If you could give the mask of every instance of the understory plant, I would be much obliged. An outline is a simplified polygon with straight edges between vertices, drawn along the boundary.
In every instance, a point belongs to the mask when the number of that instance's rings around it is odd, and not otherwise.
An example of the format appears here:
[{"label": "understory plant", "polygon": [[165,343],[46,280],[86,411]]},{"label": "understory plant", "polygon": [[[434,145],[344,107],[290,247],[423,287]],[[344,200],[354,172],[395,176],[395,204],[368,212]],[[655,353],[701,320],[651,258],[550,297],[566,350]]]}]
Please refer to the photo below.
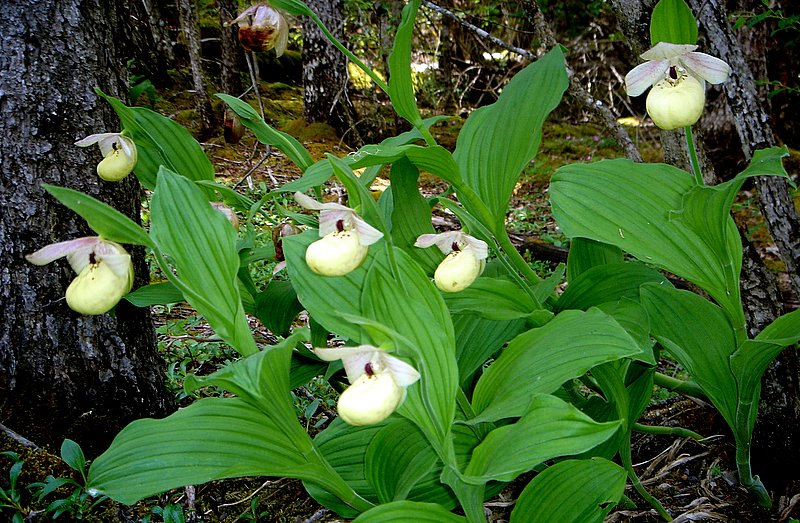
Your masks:
[{"label": "understory plant", "polygon": [[[135,143],[135,175],[152,194],[149,231],[94,198],[67,188],[46,186],[53,196],[86,219],[101,241],[146,246],[167,279],[136,290],[124,298],[140,306],[186,300],[241,357],[212,375],[187,379],[186,388],[215,387],[229,394],[204,398],[164,419],[133,421],[91,466],[87,479],[90,490],[127,504],[175,487],[240,476],[281,476],[301,479],[311,497],[342,516],[360,521],[485,521],[482,503],[524,473],[537,472],[519,496],[510,521],[601,521],[620,500],[627,480],[668,520],[670,516],[641,485],[631,463],[630,433],[650,400],[662,350],[678,360],[734,430],[741,482],[767,504],[767,492],[750,470],[749,446],[758,402],[760,376],[773,357],[800,337],[800,312],[781,317],[754,339],[747,338],[739,291],[742,247],[728,210],[743,182],[753,175],[786,175],[781,164],[785,149],[759,150],[746,170],[722,186],[704,186],[701,176],[666,165],[613,160],[564,166],[554,176],[550,190],[554,216],[572,241],[568,262],[542,280],[518,253],[506,232],[507,205],[522,171],[536,156],[546,118],[559,104],[568,82],[562,47],[556,47],[515,75],[494,104],[476,109],[465,122],[453,153],[437,145],[429,128],[444,118],[422,118],[415,102],[410,70],[412,34],[420,0],[406,4],[389,61],[388,85],[336,42],[388,95],[395,110],[413,129],[340,158],[330,155],[316,162],[298,140],[269,126],[249,104],[229,95],[218,95],[261,142],[281,150],[304,174],[255,202],[214,181],[214,169],[198,143],[181,126],[145,107],[129,107],[99,92],[119,115],[126,144]],[[290,391],[320,375],[343,392],[338,403],[342,415],[312,439],[297,418]],[[693,47],[697,36],[694,18],[682,1],[661,0],[653,16],[653,42]],[[275,277],[259,290],[252,277],[252,266],[265,260],[284,263],[288,278]],[[655,59],[668,60],[659,73],[678,87],[688,47]],[[421,170],[449,183],[449,193],[425,199],[418,188]],[[431,220],[435,205],[458,217],[462,230],[438,235]],[[275,345],[257,346],[248,321],[250,314],[281,338]],[[657,267],[702,287],[712,300],[674,287]],[[274,0],[272,7],[320,21],[301,1]],[[346,201],[326,203],[322,186],[333,179],[346,189]],[[267,209],[278,209],[294,226],[276,222],[275,234],[256,225],[274,217]],[[370,189],[378,174],[388,178],[390,186],[376,200]],[[280,204],[291,197],[311,212],[297,212]],[[308,312],[308,325],[297,326],[294,320],[302,309]],[[85,253],[91,267],[105,262],[92,252]],[[229,209],[245,217],[238,230]],[[693,96],[700,81],[692,75]]]}]

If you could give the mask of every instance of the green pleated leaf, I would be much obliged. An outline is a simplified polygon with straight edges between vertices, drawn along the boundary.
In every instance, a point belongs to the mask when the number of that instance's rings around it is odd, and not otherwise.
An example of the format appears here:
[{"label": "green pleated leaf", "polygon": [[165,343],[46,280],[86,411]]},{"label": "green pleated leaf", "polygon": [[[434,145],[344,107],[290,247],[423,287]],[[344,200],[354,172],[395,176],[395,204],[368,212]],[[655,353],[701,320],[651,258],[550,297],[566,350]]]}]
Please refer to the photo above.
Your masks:
[{"label": "green pleated leaf", "polygon": [[308,463],[287,439],[281,428],[254,406],[239,398],[204,398],[162,420],[144,419],[133,422],[119,433],[108,450],[95,460],[90,467],[88,489],[102,493],[123,504],[132,504],[143,498],[186,485],[195,485],[218,479],[247,476],[281,476],[299,478],[314,475]]},{"label": "green pleated leaf", "polygon": [[621,263],[623,259],[622,251],[617,247],[585,238],[574,238],[570,244],[567,267],[567,278],[571,283],[581,274],[587,270],[595,266],[616,263]]},{"label": "green pleated leaf", "polygon": [[[337,418],[324,430],[317,435],[314,439],[315,446],[327,462],[347,483],[356,492],[364,498],[374,503],[378,503],[378,497],[377,493],[367,480],[365,456],[370,442],[380,430],[392,421],[392,419],[373,425],[357,427],[348,424]],[[316,501],[345,518],[355,518],[360,513],[332,494],[318,486],[304,481],[304,486],[308,492]]]},{"label": "green pleated leaf", "polygon": [[[721,304],[732,318],[740,316],[738,274],[732,245],[739,240],[735,225],[724,207],[725,199],[712,198],[704,203],[696,202],[697,208],[703,207],[702,218],[693,212],[682,212],[685,197],[691,192],[700,195],[712,195],[707,191],[697,189],[692,177],[686,172],[665,164],[637,164],[624,159],[604,161],[584,165],[576,164],[560,168],[553,177],[550,189],[554,216],[567,236],[589,238],[616,246],[647,263],[659,266],[702,287]],[[723,232],[725,238],[715,242],[709,228]]]},{"label": "green pleated leaf", "polygon": [[[503,90],[496,103],[478,109],[469,116],[459,135],[454,156],[465,182],[475,191],[494,217],[497,225],[502,224],[507,210],[508,202],[520,174],[536,154],[541,138],[543,121],[559,103],[568,83],[562,50],[557,47],[515,75]],[[471,212],[475,212],[462,200]]]},{"label": "green pleated leaf", "polygon": [[97,234],[105,239],[125,244],[152,246],[152,242],[146,231],[126,216],[112,207],[92,197],[72,189],[42,183],[43,188],[61,203],[81,216]]},{"label": "green pleated leaf", "polygon": [[698,35],[697,22],[691,10],[684,0],[659,0],[652,12],[650,28],[651,42],[653,46],[660,42],[665,42],[675,44],[696,44]]},{"label": "green pleated leaf", "polygon": [[568,287],[559,298],[554,308],[554,312],[570,309],[580,309],[584,310],[608,302],[615,302],[622,298],[631,298],[638,299],[639,293],[639,288],[642,284],[650,282],[670,285],[669,280],[656,271],[640,263],[615,263],[595,266],[586,270],[569,283]]},{"label": "green pleated leaf", "polygon": [[393,202],[393,208],[391,216],[392,228],[391,232],[394,245],[403,249],[421,266],[426,273],[431,274],[442,260],[443,256],[438,249],[421,249],[413,246],[420,235],[436,233],[431,222],[431,208],[420,192],[418,186],[419,170],[405,158],[393,163],[391,171],[391,185],[390,192]]},{"label": "green pleated leaf", "polygon": [[357,341],[361,339],[361,331],[360,327],[342,319],[343,314],[362,316],[361,295],[367,272],[377,251],[385,248],[383,242],[379,242],[369,247],[370,254],[362,265],[345,276],[332,277],[319,275],[312,272],[305,262],[305,252],[308,245],[319,239],[318,231],[310,230],[300,234],[284,238],[282,243],[290,277],[300,303],[304,306],[314,320],[330,332],[334,332],[344,337]]},{"label": "green pleated leaf", "polygon": [[472,313],[488,319],[497,320],[510,320],[526,318],[535,312],[543,310],[542,305],[535,300],[531,295],[523,291],[518,285],[507,279],[503,278],[481,277],[466,289],[457,293],[444,293],[445,302],[452,313]]},{"label": "green pleated leaf", "polygon": [[598,308],[615,319],[628,333],[636,342],[643,353],[630,356],[631,359],[640,361],[655,366],[657,363],[653,350],[653,342],[650,336],[650,329],[649,318],[646,311],[639,301],[637,295],[636,299],[624,298],[615,302],[607,302],[599,305]]},{"label": "green pleated leaf", "polygon": [[159,172],[157,185],[151,201],[151,235],[161,252],[166,255],[177,270],[177,276],[169,275],[170,281],[178,287],[187,301],[203,315],[218,335],[243,355],[255,353],[257,349],[245,315],[238,286],[239,258],[236,249],[236,232],[224,216],[212,208],[201,190],[192,182],[162,167]]},{"label": "green pleated leaf", "polygon": [[411,0],[403,9],[400,23],[395,34],[394,45],[388,59],[389,73],[389,94],[392,105],[397,113],[416,127],[423,123],[415,99],[411,75],[411,49],[415,19],[421,0]]},{"label": "green pleated leaf", "polygon": [[466,313],[468,314],[453,314],[452,319],[456,336],[456,355],[458,363],[461,387],[466,389],[471,382],[473,374],[485,364],[486,360],[494,354],[507,342],[525,330],[525,320],[521,319],[508,321],[489,320],[478,315]]},{"label": "green pleated leaf", "polygon": [[196,184],[201,187],[219,194],[223,202],[235,209],[244,212],[248,212],[255,205],[254,201],[237,192],[229,186],[224,184],[208,180],[197,180]]},{"label": "green pleated leaf", "polygon": [[60,455],[63,461],[71,468],[83,474],[85,470],[86,460],[81,447],[74,441],[70,439],[65,439],[62,443],[60,450]]},{"label": "green pleated leaf", "polygon": [[138,307],[148,307],[154,305],[162,305],[184,301],[182,292],[173,284],[169,282],[161,282],[141,287],[128,294],[123,298]]},{"label": "green pleated leaf", "polygon": [[421,375],[419,382],[408,389],[408,398],[403,408],[406,415],[412,414],[418,423],[431,423],[439,438],[444,438],[450,429],[455,414],[455,396],[458,385],[458,373],[455,355],[455,337],[450,316],[440,294],[430,280],[402,249],[393,248],[394,267],[390,266],[387,252],[377,256],[365,280],[361,306],[364,316],[386,326],[407,339],[409,343],[399,344],[395,349],[398,355],[412,359]]},{"label": "green pleated leaf", "polygon": [[297,166],[304,172],[315,162],[305,147],[293,137],[268,125],[254,109],[247,103],[238,98],[222,93],[214,94],[222,100],[237,114],[243,125],[252,131],[261,143],[273,146],[280,150]]},{"label": "green pleated leaf", "polygon": [[460,172],[452,154],[441,146],[422,146],[410,144],[398,145],[381,144],[364,146],[349,157],[353,160],[353,169],[379,164],[393,163],[405,157],[418,168],[450,182],[460,180]]},{"label": "green pleated leaf", "polygon": [[573,406],[553,396],[545,394],[535,394],[531,399],[528,409],[517,422],[492,430],[474,452],[465,472],[465,476],[484,481],[493,480],[510,481],[520,474],[549,459],[577,454],[592,448],[609,438],[620,428],[620,422],[597,423]]},{"label": "green pleated leaf", "polygon": [[519,496],[511,516],[510,523],[601,523],[623,496],[627,476],[624,469],[612,462],[601,458],[594,458],[590,460],[569,460],[558,463],[541,472],[530,482]]},{"label": "green pleated leaf", "polygon": [[353,523],[407,523],[411,521],[422,523],[466,523],[466,519],[462,516],[455,515],[438,505],[431,503],[421,503],[409,501],[398,501],[378,506],[364,513],[353,521]]},{"label": "green pleated leaf", "polygon": [[293,321],[304,308],[300,303],[292,284],[286,281],[272,280],[264,291],[255,294],[255,316],[271,331],[279,335],[286,335],[289,331]]},{"label": "green pleated leaf", "polygon": [[787,346],[800,341],[800,309],[779,317],[766,327],[756,336],[756,340],[771,343]]},{"label": "green pleated leaf", "polygon": [[729,424],[734,427],[737,399],[737,386],[730,368],[730,357],[736,349],[735,337],[731,325],[720,308],[707,300],[693,293],[652,284],[642,285],[641,300],[649,315],[652,335],[678,360],[711,400]]},{"label": "green pleated leaf", "polygon": [[553,393],[566,381],[582,375],[596,365],[639,354],[640,350],[637,343],[612,317],[597,309],[586,311],[564,311],[542,327],[530,330],[514,338],[478,381],[473,398],[473,406],[478,415],[472,422],[489,421],[521,416],[527,409],[532,397],[539,393]]}]

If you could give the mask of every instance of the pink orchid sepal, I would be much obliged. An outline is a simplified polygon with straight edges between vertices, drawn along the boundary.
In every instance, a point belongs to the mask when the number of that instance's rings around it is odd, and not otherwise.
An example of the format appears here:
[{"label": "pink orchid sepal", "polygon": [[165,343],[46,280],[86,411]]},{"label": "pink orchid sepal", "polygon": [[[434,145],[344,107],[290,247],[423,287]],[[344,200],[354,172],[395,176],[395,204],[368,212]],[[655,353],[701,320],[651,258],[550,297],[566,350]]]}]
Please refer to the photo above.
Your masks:
[{"label": "pink orchid sepal", "polygon": [[406,394],[406,388],[420,379],[420,374],[414,367],[376,347],[367,344],[354,347],[317,348],[313,351],[324,361],[342,360],[348,380],[351,384],[340,396],[337,406],[339,416],[347,423],[356,426],[371,425],[382,421],[392,414],[404,401]]},{"label": "pink orchid sepal", "polygon": [[306,209],[320,211],[319,222],[319,236],[323,237],[342,228],[346,230],[354,230],[358,232],[359,243],[364,246],[372,245],[383,237],[383,233],[371,226],[352,209],[343,205],[334,202],[322,203],[300,192],[296,192],[293,197],[300,205]]},{"label": "pink orchid sepal", "polygon": [[716,85],[726,81],[731,71],[730,66],[722,60],[704,53],[696,51],[697,45],[660,42],[640,56],[647,62],[637,66],[628,73],[625,78],[626,90],[629,96],[638,96],[660,81],[666,79],[670,72],[670,67],[676,67],[679,74],[685,72],[699,79]]}]

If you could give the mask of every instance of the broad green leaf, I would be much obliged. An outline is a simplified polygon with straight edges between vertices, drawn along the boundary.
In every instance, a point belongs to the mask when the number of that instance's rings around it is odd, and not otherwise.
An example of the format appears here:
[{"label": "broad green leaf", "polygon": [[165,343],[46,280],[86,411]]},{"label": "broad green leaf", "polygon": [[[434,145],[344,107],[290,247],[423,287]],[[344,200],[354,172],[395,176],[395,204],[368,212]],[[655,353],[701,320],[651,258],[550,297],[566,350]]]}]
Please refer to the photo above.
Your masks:
[{"label": "broad green leaf", "polygon": [[574,238],[570,244],[567,267],[567,277],[571,284],[580,274],[595,266],[616,263],[621,263],[623,260],[623,254],[619,248],[611,245],[584,238]]},{"label": "broad green leaf", "polygon": [[353,169],[379,164],[393,163],[405,157],[421,170],[426,171],[448,182],[458,182],[461,178],[459,168],[452,154],[441,146],[422,146],[410,144],[402,145],[379,144],[379,145],[366,145],[348,157],[353,161]]},{"label": "broad green leaf", "polygon": [[624,492],[627,476],[624,469],[612,462],[601,458],[593,458],[589,460],[569,460],[560,462],[539,473],[525,488],[518,498],[510,519],[510,523],[601,523],[620,500]]},{"label": "broad green leaf", "polygon": [[531,397],[529,407],[522,417],[515,423],[492,430],[474,452],[465,472],[465,476],[484,481],[491,480],[510,481],[520,474],[547,460],[562,456],[574,455],[592,448],[609,438],[621,427],[619,422],[597,423],[575,407],[553,396],[545,394],[536,394]]},{"label": "broad green leaf", "polygon": [[521,416],[527,409],[532,397],[539,393],[553,393],[566,381],[582,375],[594,366],[641,353],[638,345],[624,329],[612,318],[598,309],[592,309],[586,312],[576,311],[563,311],[542,327],[530,330],[514,338],[478,381],[473,398],[473,406],[478,415],[472,422],[489,421]]},{"label": "broad green leaf", "polygon": [[60,455],[63,461],[71,468],[83,474],[85,470],[86,462],[82,449],[76,442],[70,439],[65,439],[62,443],[60,451]]},{"label": "broad green leaf", "polygon": [[42,184],[44,189],[64,205],[78,214],[87,221],[88,225],[100,236],[108,240],[126,244],[153,246],[152,242],[146,231],[132,220],[112,207],[92,197],[72,189],[46,184]]},{"label": "broad green leaf", "polygon": [[521,289],[518,285],[507,279],[503,278],[480,277],[465,290],[455,293],[443,293],[445,302],[452,313],[462,313],[469,312],[491,320],[510,320],[526,318],[536,311],[544,310],[542,305],[534,300],[532,296]]},{"label": "broad green leaf", "polygon": [[390,268],[388,252],[377,256],[365,279],[361,305],[364,316],[382,324],[398,333],[410,342],[396,347],[396,354],[413,359],[422,377],[418,383],[408,388],[408,398],[403,408],[406,416],[410,410],[424,408],[425,415],[420,409],[413,414],[417,422],[429,418],[439,438],[444,438],[450,429],[455,414],[455,396],[458,385],[458,373],[455,355],[455,337],[450,316],[440,294],[430,280],[402,249],[393,248],[395,266]]},{"label": "broad green leaf", "polygon": [[[560,168],[553,177],[550,189],[553,215],[567,236],[589,238],[616,246],[645,262],[661,267],[700,286],[725,308],[731,318],[740,317],[738,274],[731,246],[740,239],[723,200],[714,198],[703,203],[697,201],[697,208],[703,207],[702,218],[693,212],[681,214],[686,195],[694,190],[697,195],[711,195],[706,190],[698,191],[691,175],[674,167],[663,164],[638,164],[622,159],[581,165],[575,164]],[[725,239],[713,243],[708,227],[724,231]]]},{"label": "broad green leaf", "polygon": [[390,192],[393,202],[393,209],[391,217],[392,226],[391,232],[394,245],[403,249],[421,266],[426,273],[432,274],[435,269],[444,257],[438,249],[421,249],[413,246],[419,235],[435,233],[431,220],[431,208],[420,192],[418,186],[419,170],[405,158],[393,163],[391,171],[391,185]]},{"label": "broad green leaf", "polygon": [[198,186],[209,190],[218,193],[222,199],[223,202],[235,209],[243,212],[247,212],[256,204],[252,200],[237,192],[227,185],[209,180],[197,180],[196,182]]},{"label": "broad green leaf", "polygon": [[257,351],[242,304],[237,282],[239,259],[236,249],[236,232],[226,218],[210,206],[202,191],[192,182],[162,167],[151,203],[151,235],[161,252],[166,255],[177,270],[176,276],[167,271],[170,281],[180,289],[185,299],[203,315],[218,335],[243,355],[249,355]]},{"label": "broad green leaf", "polygon": [[756,336],[756,340],[766,342],[787,346],[800,341],[800,308],[790,313],[783,315],[776,319],[766,327]]},{"label": "broad green leaf", "polygon": [[639,295],[639,288],[643,283],[651,282],[670,285],[669,281],[658,272],[640,263],[625,262],[594,266],[586,270],[569,283],[568,287],[559,298],[554,308],[554,312],[570,309],[580,309],[584,310],[608,302],[615,302],[624,297],[637,299]]},{"label": "broad green leaf", "polygon": [[653,46],[660,42],[665,42],[675,44],[696,44],[698,35],[697,22],[691,10],[684,0],[659,0],[652,12],[650,28],[651,42]]},{"label": "broad green leaf", "polygon": [[461,387],[466,389],[472,382],[472,375],[484,365],[488,358],[495,354],[504,344],[525,330],[525,321],[521,319],[508,321],[488,320],[476,314],[453,314],[452,319],[456,336],[456,355],[458,363]]},{"label": "broad green leaf", "polygon": [[313,273],[305,262],[305,252],[308,245],[319,239],[318,231],[310,230],[300,234],[284,238],[282,243],[287,263],[287,268],[299,300],[309,313],[312,318],[330,332],[334,332],[344,337],[357,341],[361,340],[361,331],[360,327],[342,319],[342,313],[363,316],[361,304],[361,295],[367,272],[375,256],[375,252],[384,248],[382,241],[370,246],[370,253],[362,265],[345,276],[335,277],[323,276]]},{"label": "broad green leaf", "polygon": [[598,308],[615,319],[628,333],[636,342],[639,347],[643,352],[638,355],[632,355],[631,359],[640,361],[655,366],[657,363],[653,350],[654,342],[651,340],[649,319],[646,311],[639,301],[637,295],[636,299],[624,298],[618,301],[600,304]]},{"label": "broad green leaf", "polygon": [[117,435],[109,449],[94,461],[90,467],[88,489],[100,492],[123,504],[132,504],[143,498],[186,485],[195,485],[218,479],[247,476],[283,476],[296,478],[311,474],[309,463],[286,438],[281,427],[254,406],[238,398],[204,398],[162,420],[142,419],[130,424]]},{"label": "broad green leaf", "polygon": [[364,513],[353,521],[353,523],[404,523],[412,521],[416,523],[467,523],[466,519],[462,516],[455,515],[435,503],[421,503],[409,501],[396,501],[396,502],[380,505]]},{"label": "broad green leaf", "polygon": [[[559,103],[568,83],[563,54],[561,47],[557,47],[515,75],[506,86],[495,103],[478,109],[469,116],[458,137],[456,149],[453,155],[466,184],[472,188],[488,208],[495,220],[494,224],[484,224],[493,227],[502,225],[506,213],[508,202],[520,174],[535,156],[542,136],[542,126],[547,116]],[[476,213],[466,201],[461,199],[471,212]]]},{"label": "broad green leaf", "polygon": [[737,385],[731,372],[730,359],[736,348],[735,336],[730,323],[720,308],[702,297],[688,291],[678,290],[654,284],[642,285],[641,300],[649,315],[652,334],[660,344],[677,359],[708,396],[729,424],[734,427],[737,399]]},{"label": "broad green leaf", "polygon": [[330,154],[327,154],[328,161],[331,163],[333,172],[337,179],[344,185],[347,190],[349,206],[356,210],[360,217],[367,221],[374,227],[385,234],[389,232],[386,224],[387,218],[384,214],[367,187],[361,184],[348,164],[342,160]]},{"label": "broad green leaf", "polygon": [[154,305],[161,305],[180,302],[184,300],[182,292],[173,284],[169,282],[160,282],[141,287],[130,293],[123,298],[138,307],[148,307]]},{"label": "broad green leaf", "polygon": [[238,98],[218,92],[216,96],[225,102],[239,117],[243,125],[252,131],[261,143],[273,146],[280,150],[297,166],[304,172],[315,162],[310,154],[300,142],[293,137],[268,125],[250,105]]},{"label": "broad green leaf", "polygon": [[[365,456],[370,442],[381,429],[394,420],[390,419],[374,425],[358,427],[352,426],[337,418],[324,430],[313,439],[318,451],[329,465],[362,497],[374,503],[378,503],[378,496],[376,492],[367,480],[365,468]],[[304,481],[304,486],[308,492],[316,501],[345,518],[355,518],[359,513],[335,496],[316,485]]]},{"label": "broad green leaf", "polygon": [[288,333],[293,321],[303,309],[292,284],[286,281],[272,280],[264,291],[255,294],[255,315],[273,333],[284,336]]},{"label": "broad green leaf", "polygon": [[414,127],[422,126],[422,120],[415,99],[411,75],[411,52],[414,24],[421,0],[412,0],[403,8],[401,21],[395,35],[394,45],[388,59],[389,73],[389,94],[391,102],[397,114],[409,121]]}]

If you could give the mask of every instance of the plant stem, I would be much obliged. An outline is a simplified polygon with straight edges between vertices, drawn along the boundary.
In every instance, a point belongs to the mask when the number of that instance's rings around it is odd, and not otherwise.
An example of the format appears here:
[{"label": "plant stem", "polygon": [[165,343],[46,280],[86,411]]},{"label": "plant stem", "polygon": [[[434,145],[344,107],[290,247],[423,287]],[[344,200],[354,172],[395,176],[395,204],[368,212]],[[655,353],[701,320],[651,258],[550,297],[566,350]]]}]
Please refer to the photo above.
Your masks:
[{"label": "plant stem", "polygon": [[699,385],[692,381],[685,381],[671,377],[657,371],[654,375],[654,384],[662,387],[685,395],[694,397],[705,401],[709,401],[706,395]]},{"label": "plant stem", "polygon": [[704,186],[705,184],[700,167],[694,143],[692,129],[691,131],[691,126],[685,126],[685,133],[690,160],[697,185]]},{"label": "plant stem", "polygon": [[641,433],[661,435],[670,435],[680,437],[682,438],[689,437],[696,440],[702,440],[703,436],[686,428],[678,427],[652,426],[635,423],[633,427],[634,431]]},{"label": "plant stem", "polygon": [[772,507],[772,501],[765,487],[759,477],[752,475],[750,460],[751,439],[749,435],[749,431],[746,428],[748,435],[746,438],[741,438],[735,434],[737,471],[740,483],[752,493],[756,498],[760,506],[767,508]]},{"label": "plant stem", "polygon": [[632,460],[630,438],[630,432],[625,437],[620,449],[620,458],[631,482],[639,494],[667,521],[672,521],[672,518],[657,499],[651,495],[642,484],[632,466]]}]

